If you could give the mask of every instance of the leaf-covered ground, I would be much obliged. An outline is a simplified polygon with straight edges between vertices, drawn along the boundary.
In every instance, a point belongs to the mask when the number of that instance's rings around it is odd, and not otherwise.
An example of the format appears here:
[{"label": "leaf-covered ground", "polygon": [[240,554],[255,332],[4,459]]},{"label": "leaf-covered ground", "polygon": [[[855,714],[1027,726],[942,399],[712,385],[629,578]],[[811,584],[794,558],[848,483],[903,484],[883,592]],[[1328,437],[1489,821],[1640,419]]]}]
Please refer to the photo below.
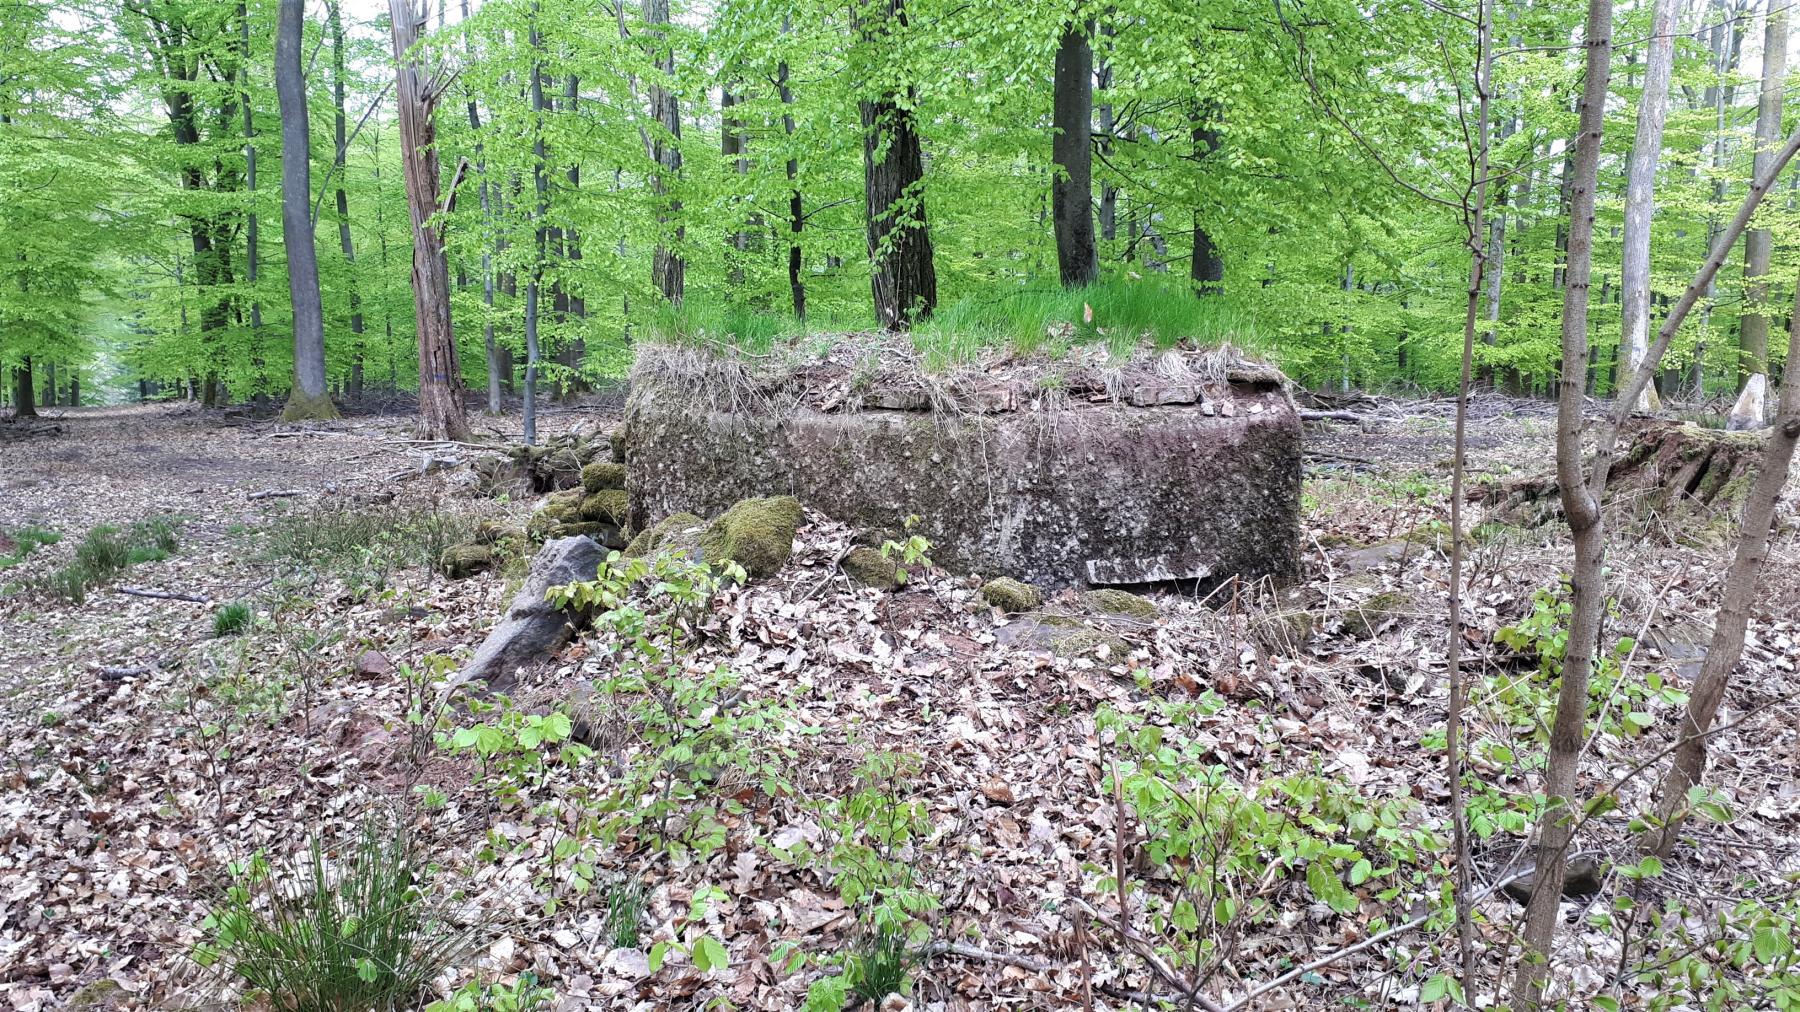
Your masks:
[{"label": "leaf-covered ground", "polygon": [[[588,889],[558,848],[573,824],[533,806],[584,789],[601,798],[635,747],[602,710],[595,760],[570,769],[552,762],[523,799],[496,798],[476,761],[434,746],[407,717],[419,700],[406,674],[470,653],[508,600],[518,566],[454,582],[419,564],[432,542],[487,518],[523,522],[534,500],[475,496],[465,464],[481,450],[409,444],[403,419],[357,418],[307,433],[177,407],[69,411],[60,434],[0,443],[0,536],[34,525],[63,535],[0,573],[0,778],[0,994],[17,1010],[60,1008],[79,994],[123,1007],[185,1007],[216,999],[219,979],[189,959],[229,864],[260,850],[289,856],[315,833],[338,845],[372,811],[412,827],[477,943],[439,985],[532,974],[568,1008],[797,1008],[864,927],[827,855],[841,826],[827,824],[873,755],[917,757],[875,785],[888,803],[919,804],[929,831],[890,855],[929,902],[919,918],[934,945],[911,972],[910,1002],[928,1009],[1123,1007],[1129,991],[1175,996],[1154,960],[1187,975],[1194,961],[1153,952],[1180,931],[1154,921],[1192,867],[1144,824],[1145,799],[1113,794],[1111,776],[1152,759],[1112,728],[1156,727],[1182,769],[1258,801],[1257,876],[1222,869],[1213,881],[1237,908],[1206,954],[1203,994],[1225,1007],[1286,972],[1442,906],[1448,790],[1442,767],[1449,404],[1379,405],[1370,424],[1309,432],[1306,580],[1297,588],[1157,596],[1154,621],[1078,618],[1097,632],[1059,654],[1036,650],[1030,622],[986,608],[969,577],[932,571],[893,593],[855,587],[837,568],[855,533],[810,513],[790,564],[776,577],[723,593],[683,654],[695,677],[724,665],[740,680],[721,710],[779,701],[790,721],[768,745],[787,786],[770,794],[718,770],[698,779],[733,800],[718,847],[669,855],[628,836],[601,852]],[[1754,894],[1775,903],[1797,873],[1800,536],[1790,487],[1745,661],[1728,701],[1707,782],[1723,789],[1732,821],[1697,826],[1657,887],[1706,913]],[[1617,782],[1618,806],[1583,829],[1583,848],[1629,863],[1628,818],[1645,809],[1655,772],[1630,775],[1671,741],[1673,694],[1693,671],[1681,647],[1705,631],[1726,554],[1716,537],[1657,529],[1653,518],[1623,525],[1611,555],[1608,642],[1636,641],[1598,714],[1582,782],[1590,795]],[[1498,532],[1471,545],[1467,672],[1482,683],[1471,719],[1479,886],[1507,876],[1539,756],[1531,657],[1495,638],[1533,613],[1535,592],[1556,587],[1567,540],[1552,529]],[[1455,958],[1437,919],[1252,997],[1249,1008],[1379,1007],[1418,1003]],[[179,549],[69,603],[32,591],[95,525],[126,525],[154,516],[179,517]],[[330,506],[408,523],[406,542],[326,569],[299,567],[270,546],[284,522]],[[1470,444],[1476,479],[1546,467],[1554,436],[1542,406],[1481,401]],[[1571,904],[1556,964],[1558,988],[1618,996],[1619,931],[1591,925],[1623,887],[1613,874],[1598,897]],[[541,713],[605,667],[602,644],[576,643],[515,693],[520,706]],[[640,883],[648,898],[638,945],[617,946],[606,899],[612,882]],[[1497,966],[1518,907],[1498,893],[1481,902],[1483,965]],[[602,432],[613,422],[603,411],[569,410],[549,417],[547,430]],[[215,611],[239,600],[257,616],[243,635],[214,637]],[[727,960],[673,951],[651,972],[653,948],[716,939]],[[1131,882],[1125,939],[1113,874]],[[481,718],[452,708],[438,726],[447,733]],[[1215,838],[1252,833],[1247,820],[1205,828]],[[426,455],[462,462],[418,473]],[[121,586],[205,600],[126,595]]]}]

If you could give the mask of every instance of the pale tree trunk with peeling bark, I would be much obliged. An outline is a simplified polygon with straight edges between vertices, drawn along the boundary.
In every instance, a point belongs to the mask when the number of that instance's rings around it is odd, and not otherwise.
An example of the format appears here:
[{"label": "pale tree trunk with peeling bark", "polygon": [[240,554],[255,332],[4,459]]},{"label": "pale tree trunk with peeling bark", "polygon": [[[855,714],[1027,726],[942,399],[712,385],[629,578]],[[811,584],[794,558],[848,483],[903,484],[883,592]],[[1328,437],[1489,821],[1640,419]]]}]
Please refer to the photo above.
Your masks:
[{"label": "pale tree trunk with peeling bark", "polygon": [[[450,280],[443,236],[433,217],[440,211],[439,166],[433,117],[442,86],[426,78],[414,48],[428,13],[414,0],[389,0],[396,71],[396,99],[404,176],[414,241],[412,280],[419,356],[419,407],[422,432],[427,438],[467,440],[471,434],[464,410],[460,369],[450,315]],[[461,180],[451,180],[451,193]]]},{"label": "pale tree trunk with peeling bark", "polygon": [[1707,654],[1691,691],[1680,740],[1672,763],[1658,791],[1658,818],[1645,837],[1646,850],[1666,859],[1675,847],[1682,824],[1691,808],[1689,790],[1701,783],[1707,755],[1707,741],[1731,675],[1741,658],[1752,606],[1757,602],[1757,584],[1767,557],[1775,507],[1787,481],[1800,432],[1800,344],[1800,288],[1797,284],[1777,417],[1745,506],[1739,543],[1722,585],[1723,594]]},{"label": "pale tree trunk with peeling bark", "polygon": [[[1677,0],[1655,0],[1645,73],[1628,176],[1623,236],[1621,303],[1622,317],[1621,357],[1626,371],[1636,371],[1647,353],[1650,303],[1650,241],[1654,202],[1654,183],[1662,144],[1674,50],[1674,34]],[[1653,387],[1645,390],[1635,408],[1650,413],[1661,407]]]},{"label": "pale tree trunk with peeling bark", "polygon": [[1589,678],[1602,617],[1604,532],[1599,500],[1587,490],[1582,471],[1583,394],[1588,351],[1588,310],[1597,181],[1612,51],[1612,0],[1590,0],[1584,36],[1586,72],[1569,180],[1570,214],[1564,292],[1556,468],[1576,554],[1571,575],[1572,611],[1555,718],[1552,725],[1545,781],[1546,809],[1538,830],[1535,885],[1526,909],[1522,951],[1514,989],[1514,1006],[1521,1010],[1539,1009],[1559,912],[1569,847],[1579,807],[1574,800],[1585,726]]}]

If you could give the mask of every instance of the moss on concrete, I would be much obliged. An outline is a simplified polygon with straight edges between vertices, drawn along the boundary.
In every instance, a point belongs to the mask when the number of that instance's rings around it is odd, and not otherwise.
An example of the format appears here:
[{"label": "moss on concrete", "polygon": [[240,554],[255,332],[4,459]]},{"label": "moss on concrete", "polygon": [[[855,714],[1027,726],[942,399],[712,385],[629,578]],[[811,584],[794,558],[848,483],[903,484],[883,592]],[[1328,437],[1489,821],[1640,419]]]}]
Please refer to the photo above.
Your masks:
[{"label": "moss on concrete", "polygon": [[585,497],[579,508],[579,520],[589,522],[601,522],[624,526],[629,512],[629,499],[623,489],[614,488],[599,491]]},{"label": "moss on concrete", "polygon": [[804,515],[799,501],[790,496],[742,500],[712,521],[698,539],[697,546],[705,562],[715,565],[730,561],[742,566],[749,577],[766,577],[778,571],[791,555],[794,536]]},{"label": "moss on concrete", "polygon": [[668,546],[685,532],[693,532],[703,528],[706,522],[700,517],[691,513],[682,512],[673,514],[638,533],[622,552],[625,557],[639,557],[648,555]]},{"label": "moss on concrete", "polygon": [[1043,605],[1043,595],[1035,586],[1009,577],[1001,577],[985,582],[979,592],[984,600],[1008,613],[1020,613],[1035,610]]},{"label": "moss on concrete", "polygon": [[894,561],[886,557],[877,549],[865,546],[858,546],[850,551],[840,563],[840,568],[855,582],[863,586],[891,591],[901,585],[898,567]]},{"label": "moss on concrete", "polygon": [[1160,611],[1153,602],[1139,595],[1113,588],[1108,588],[1089,592],[1083,595],[1084,602],[1093,610],[1104,614],[1117,615],[1151,622],[1160,616]]},{"label": "moss on concrete", "polygon": [[452,579],[462,579],[490,569],[494,561],[493,549],[488,545],[476,543],[466,543],[448,547],[439,559],[439,569],[446,576]]},{"label": "moss on concrete", "polygon": [[591,494],[606,490],[625,489],[626,471],[624,465],[610,460],[590,462],[581,471],[582,489]]}]

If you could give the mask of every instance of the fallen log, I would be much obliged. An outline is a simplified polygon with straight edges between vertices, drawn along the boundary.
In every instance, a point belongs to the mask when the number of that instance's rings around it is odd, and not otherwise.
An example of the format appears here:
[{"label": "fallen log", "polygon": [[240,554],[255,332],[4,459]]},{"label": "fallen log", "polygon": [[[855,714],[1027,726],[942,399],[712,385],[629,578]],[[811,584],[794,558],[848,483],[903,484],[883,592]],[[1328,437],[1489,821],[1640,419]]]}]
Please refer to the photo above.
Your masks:
[{"label": "fallen log", "polygon": [[300,489],[290,489],[286,490],[269,490],[249,494],[247,498],[252,501],[286,497],[298,497],[306,494],[306,490]]},{"label": "fallen log", "polygon": [[212,603],[212,599],[206,596],[146,588],[126,587],[122,586],[116,589],[119,593],[147,598],[182,601],[206,604]]}]

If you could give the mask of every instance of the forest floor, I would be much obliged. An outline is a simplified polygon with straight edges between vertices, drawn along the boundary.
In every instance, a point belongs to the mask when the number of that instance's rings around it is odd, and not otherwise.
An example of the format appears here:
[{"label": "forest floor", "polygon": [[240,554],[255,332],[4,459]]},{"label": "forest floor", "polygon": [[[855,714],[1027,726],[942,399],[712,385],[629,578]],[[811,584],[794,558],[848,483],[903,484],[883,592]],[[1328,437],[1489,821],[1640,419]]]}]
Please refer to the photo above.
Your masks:
[{"label": "forest floor", "polygon": [[[1179,899],[1184,866],[1148,797],[1115,797],[1108,776],[1154,757],[1114,727],[1160,727],[1178,768],[1211,768],[1238,800],[1225,817],[1187,830],[1255,858],[1223,859],[1208,881],[1238,912],[1202,956],[1203,993],[1227,1008],[1272,978],[1441,906],[1448,793],[1443,767],[1450,402],[1381,402],[1365,426],[1308,427],[1305,578],[1297,588],[1230,599],[1157,595],[1158,619],[1111,628],[1127,648],[1063,656],[1031,650],[961,575],[932,571],[893,593],[855,587],[835,570],[853,532],[812,515],[782,573],[721,595],[687,665],[735,671],[738,698],[781,703],[793,732],[777,742],[791,789],[724,816],[724,846],[672,856],[629,847],[595,855],[591,874],[556,866],[569,825],[489,792],[474,761],[433,746],[409,721],[430,656],[466,657],[506,605],[507,572],[449,581],[423,562],[480,519],[523,521],[536,501],[476,497],[461,466],[423,472],[404,418],[357,417],[305,431],[173,405],[65,411],[57,434],[0,442],[0,535],[34,524],[63,534],[1,574],[0,1000],[19,1011],[64,1007],[76,996],[120,1007],[195,1007],[210,1000],[217,977],[190,958],[231,861],[295,853],[311,833],[336,841],[374,810],[407,824],[479,932],[442,986],[530,972],[568,1008],[797,1008],[860,929],[833,849],[869,827],[844,801],[866,788],[923,813],[927,830],[889,852],[938,944],[911,971],[918,1009],[1120,1008],[1128,991],[1172,992],[1138,948],[1078,913],[1085,904],[1116,924],[1118,865],[1131,885],[1134,931],[1175,939],[1150,913]],[[1731,821],[1696,825],[1659,885],[1700,913],[1728,911],[1747,897],[1789,909],[1800,860],[1800,528],[1789,487],[1743,669],[1728,697],[1708,779],[1730,801]],[[1656,771],[1631,773],[1665,749],[1716,598],[1730,539],[1670,531],[1648,518],[1614,525],[1607,641],[1636,640],[1602,694],[1581,783],[1589,795],[1617,781],[1618,804],[1583,827],[1582,848],[1630,863],[1629,817],[1646,810]],[[1466,669],[1478,683],[1473,711],[1477,886],[1499,882],[1521,850],[1547,698],[1531,650],[1501,643],[1567,569],[1567,530],[1510,530],[1472,545]],[[1437,919],[1255,995],[1242,1008],[1428,1006],[1455,949]],[[28,589],[70,557],[88,529],[176,517],[179,547],[68,604]],[[1633,996],[1641,986],[1616,979],[1621,932],[1599,918],[1626,883],[1613,873],[1596,896],[1569,903],[1554,968],[1559,994]],[[1472,480],[1544,470],[1555,440],[1549,405],[1482,398],[1470,434]],[[405,528],[329,571],[292,565],[281,532],[332,505]],[[1519,907],[1499,892],[1479,902],[1483,966],[1500,966]],[[599,662],[578,642],[520,695],[542,703]],[[649,949],[717,937],[730,959],[705,969],[680,952],[651,973]],[[601,408],[551,411],[543,431],[603,433],[615,419]],[[617,944],[621,881],[644,890],[638,945]],[[242,600],[256,616],[240,635],[214,636],[215,612]],[[907,753],[906,773],[858,778],[869,755]],[[567,799],[576,773],[557,767],[531,789]],[[1695,917],[1693,943],[1737,928]],[[1721,956],[1715,972],[1757,985]],[[813,958],[791,967],[781,942]]]}]

